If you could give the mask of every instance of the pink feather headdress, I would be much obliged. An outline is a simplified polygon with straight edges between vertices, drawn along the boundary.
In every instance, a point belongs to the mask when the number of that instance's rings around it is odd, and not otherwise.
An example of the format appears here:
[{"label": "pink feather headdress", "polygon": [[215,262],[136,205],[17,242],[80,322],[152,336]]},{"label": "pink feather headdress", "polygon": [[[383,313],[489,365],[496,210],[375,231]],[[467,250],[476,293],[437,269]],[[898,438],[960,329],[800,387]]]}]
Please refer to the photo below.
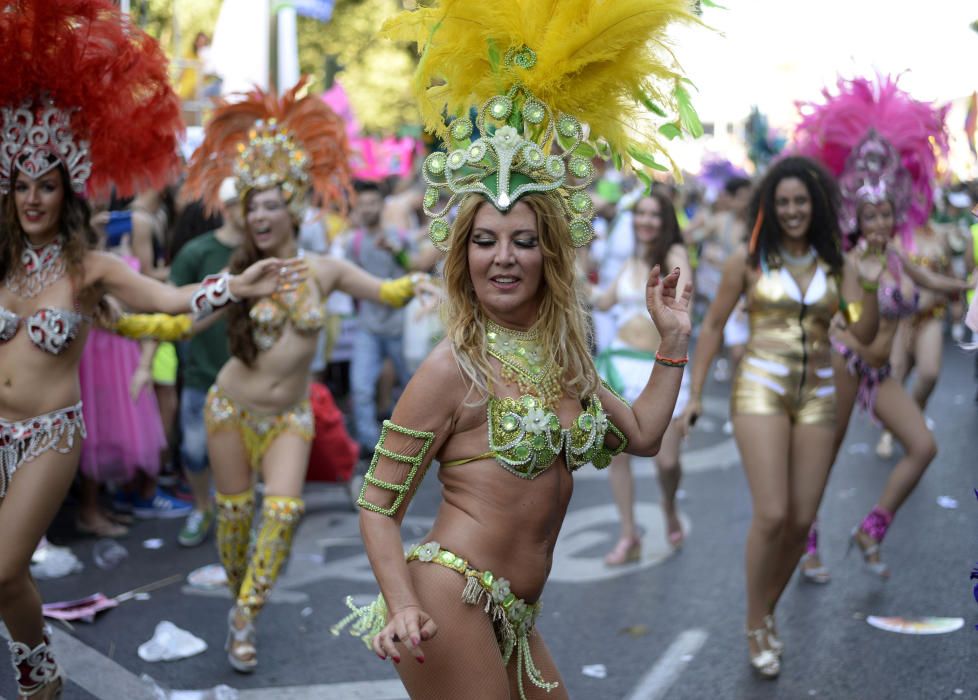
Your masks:
[{"label": "pink feather headdress", "polygon": [[914,228],[926,223],[931,210],[938,157],[947,152],[948,142],[945,120],[947,109],[914,99],[899,87],[897,77],[879,75],[875,81],[867,78],[839,79],[836,94],[823,90],[824,103],[798,103],[802,119],[794,134],[794,149],[797,153],[820,160],[839,180],[841,195],[840,224],[845,235],[856,231],[859,205],[866,202],[892,201],[898,231],[909,248]]}]

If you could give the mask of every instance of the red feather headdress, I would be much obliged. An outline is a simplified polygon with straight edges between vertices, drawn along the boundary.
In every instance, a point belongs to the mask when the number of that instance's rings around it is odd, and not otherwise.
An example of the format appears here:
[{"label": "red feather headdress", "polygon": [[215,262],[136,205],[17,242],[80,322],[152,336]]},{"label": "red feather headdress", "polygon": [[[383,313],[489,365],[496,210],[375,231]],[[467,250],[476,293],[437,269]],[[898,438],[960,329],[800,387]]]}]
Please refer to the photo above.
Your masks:
[{"label": "red feather headdress", "polygon": [[235,102],[223,102],[215,108],[212,119],[205,128],[204,141],[192,156],[184,189],[190,197],[202,199],[209,210],[215,210],[221,202],[220,190],[222,182],[229,177],[235,178],[239,197],[244,198],[248,191],[280,187],[293,213],[299,218],[310,202],[309,193],[313,192],[318,205],[335,202],[345,209],[348,197],[352,192],[346,127],[342,119],[317,97],[296,97],[307,82],[303,79],[280,98],[256,88]]},{"label": "red feather headdress", "polygon": [[165,185],[179,168],[178,137],[183,128],[179,100],[169,85],[167,60],[156,41],[131,23],[110,0],[0,0],[0,108],[2,112],[0,155],[0,191],[7,192],[18,169],[34,178],[61,164],[67,169],[72,188],[79,193],[107,194],[113,184],[123,197],[144,188]]}]

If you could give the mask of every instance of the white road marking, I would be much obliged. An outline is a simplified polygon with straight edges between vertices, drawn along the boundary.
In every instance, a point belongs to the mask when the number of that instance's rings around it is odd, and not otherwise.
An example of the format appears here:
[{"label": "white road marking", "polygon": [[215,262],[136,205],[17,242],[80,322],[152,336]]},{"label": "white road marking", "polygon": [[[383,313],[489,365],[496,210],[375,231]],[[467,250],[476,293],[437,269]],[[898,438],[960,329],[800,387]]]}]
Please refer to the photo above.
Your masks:
[{"label": "white road marking", "polygon": [[[52,627],[52,645],[57,660],[68,680],[100,699],[155,700],[156,694],[136,676],[116,662],[56,627]],[[5,627],[0,626],[0,634],[9,639],[9,634]]]},{"label": "white road marking", "polygon": [[[624,566],[609,567],[604,564],[603,557],[614,544],[620,520],[615,505],[611,503],[569,511],[565,519],[554,551],[553,564],[549,581],[564,583],[589,583],[617,578],[656,566],[672,556],[672,550],[667,541],[663,512],[658,504],[637,502],[634,509],[636,522],[644,531],[641,560]],[[691,521],[681,512],[680,519],[687,538],[692,533]],[[584,554],[589,548],[594,551]]]},{"label": "white road marking", "polygon": [[[81,641],[57,628],[52,628],[52,643],[59,664],[70,682],[79,686],[100,700],[156,700],[157,696],[139,677]],[[407,700],[408,696],[399,679],[387,680],[337,683],[302,686],[261,688],[238,691],[240,700],[320,700],[325,697],[334,700]],[[9,639],[9,634],[4,626],[0,623],[0,636]]]},{"label": "white road marking", "polygon": [[663,698],[685,669],[688,662],[688,657],[696,654],[703,645],[708,637],[708,633],[701,629],[691,629],[681,633],[654,665],[640,680],[631,693],[627,696],[626,700],[659,700]]},{"label": "white road marking", "polygon": [[332,700],[408,700],[408,694],[399,680],[389,680],[387,681],[375,681],[340,683],[304,686],[252,689],[239,691],[239,700],[321,700],[325,698]]}]

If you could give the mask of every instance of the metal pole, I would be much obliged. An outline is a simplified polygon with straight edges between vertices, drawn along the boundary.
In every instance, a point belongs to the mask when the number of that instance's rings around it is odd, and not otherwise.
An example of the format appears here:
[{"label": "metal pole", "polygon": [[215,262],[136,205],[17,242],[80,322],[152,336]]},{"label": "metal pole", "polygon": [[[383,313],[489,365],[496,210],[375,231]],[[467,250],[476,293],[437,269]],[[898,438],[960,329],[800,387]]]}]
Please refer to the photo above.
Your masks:
[{"label": "metal pole", "polygon": [[280,94],[298,82],[299,76],[298,43],[297,34],[297,14],[295,8],[290,6],[283,6],[277,14],[277,87]]}]

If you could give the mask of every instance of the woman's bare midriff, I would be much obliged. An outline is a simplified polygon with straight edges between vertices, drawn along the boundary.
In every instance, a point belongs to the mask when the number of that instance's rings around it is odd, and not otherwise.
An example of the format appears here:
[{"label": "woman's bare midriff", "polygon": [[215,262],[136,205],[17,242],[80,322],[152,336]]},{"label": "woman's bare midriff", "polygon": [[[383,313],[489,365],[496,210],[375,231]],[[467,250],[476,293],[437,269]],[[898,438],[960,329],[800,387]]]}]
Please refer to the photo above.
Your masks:
[{"label": "woman's bare midriff", "polygon": [[317,348],[318,334],[309,334],[296,332],[290,324],[286,324],[282,335],[270,349],[260,352],[251,367],[233,356],[219,372],[216,383],[229,397],[255,411],[263,413],[277,413],[285,410],[307,397],[309,383],[308,368]]},{"label": "woman's bare midriff", "polygon": [[875,369],[881,367],[889,362],[892,348],[898,325],[898,320],[881,318],[876,336],[871,344],[864,346],[855,341],[849,334],[842,334],[839,339],[847,347],[856,351],[863,360]]},{"label": "woman's bare midriff", "polygon": [[[81,396],[78,375],[80,360],[89,333],[90,323],[83,324],[78,333],[60,354],[54,355],[39,348],[30,341],[25,323],[22,322],[13,337],[4,344],[4,350],[0,355],[0,418],[8,420],[22,420],[76,404]],[[23,318],[42,308],[73,309],[75,304],[71,279],[66,276],[33,299],[23,300],[8,292],[0,294],[0,304]],[[89,314],[92,310],[82,307],[81,313]]]},{"label": "woman's bare midriff", "polygon": [[[533,479],[524,479],[511,474],[493,458],[439,469],[443,500],[428,538],[467,560],[473,568],[490,571],[509,580],[513,594],[531,603],[539,598],[550,571],[554,547],[573,491],[573,478],[560,455],[545,472]],[[439,458],[443,461],[475,456],[488,450],[485,405],[462,408],[455,433],[444,445]],[[564,397],[558,411],[562,425],[569,426],[581,411],[579,402]]]},{"label": "woman's bare midriff", "polygon": [[0,418],[8,420],[20,420],[33,417],[78,403],[81,395],[78,374],[81,355],[88,333],[86,327],[73,339],[70,346],[60,355],[52,355],[38,348],[30,342],[26,329],[21,327],[16,335],[6,343],[5,351],[0,354]]},{"label": "woman's bare midriff", "polygon": [[439,542],[442,546],[467,559],[472,567],[509,579],[514,594],[532,603],[539,598],[550,571],[554,546],[573,490],[573,478],[559,459],[547,471],[532,480],[524,480],[509,473],[492,458],[440,470],[439,478],[443,486],[443,499],[428,539]]},{"label": "woman's bare midriff", "polygon": [[661,340],[660,335],[648,316],[634,315],[617,329],[617,338],[622,342],[635,349],[647,352],[657,352]]}]

